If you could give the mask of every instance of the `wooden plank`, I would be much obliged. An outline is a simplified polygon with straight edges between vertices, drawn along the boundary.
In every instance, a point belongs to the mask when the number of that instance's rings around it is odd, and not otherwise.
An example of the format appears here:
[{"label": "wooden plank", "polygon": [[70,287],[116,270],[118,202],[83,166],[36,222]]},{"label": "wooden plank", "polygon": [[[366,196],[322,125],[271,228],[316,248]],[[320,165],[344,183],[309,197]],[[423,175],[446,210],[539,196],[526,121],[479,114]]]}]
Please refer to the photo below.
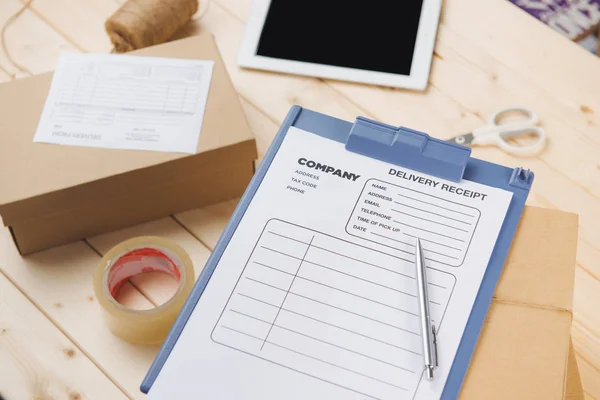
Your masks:
[{"label": "wooden plank", "polygon": [[600,200],[600,171],[597,167],[596,156],[600,148],[600,137],[596,134],[590,136],[589,130],[581,131],[556,116],[560,115],[567,120],[586,122],[584,116],[571,115],[567,107],[522,76],[506,67],[490,54],[476,47],[450,29],[442,27],[436,50],[443,59],[437,59],[437,67],[431,79],[440,88],[469,109],[483,116],[482,123],[487,123],[490,114],[507,106],[522,104],[533,109],[540,116],[543,126],[550,141],[548,147],[539,155],[538,159],[549,165],[556,174],[563,175],[590,193],[595,200]]},{"label": "wooden plank", "polygon": [[600,380],[597,378],[600,374],[600,369],[593,365],[586,359],[584,354],[577,351],[577,346],[575,346],[577,355],[577,359],[581,377],[584,386],[584,390],[587,398],[595,400],[600,399]]},{"label": "wooden plank", "polygon": [[545,89],[552,96],[593,121],[597,127],[600,123],[600,99],[598,95],[600,88],[599,71],[600,61],[593,55],[537,21],[508,2],[501,0],[493,0],[472,4],[467,0],[454,0],[451,7],[444,7],[444,23],[449,25],[460,34],[482,49],[488,49],[504,64],[527,77],[530,81]]},{"label": "wooden plank", "polygon": [[[21,4],[17,1],[8,1],[0,3],[0,21],[8,21],[8,19],[20,10]],[[0,48],[0,70],[5,74],[9,75],[9,79],[13,79],[17,71],[9,60],[3,48]],[[5,33],[6,42],[6,46],[9,51],[14,49],[8,44],[11,33],[12,27],[8,26]]]},{"label": "wooden plank", "polygon": [[[137,346],[126,343],[111,333],[104,322],[102,312],[94,296],[92,276],[101,257],[82,241],[23,257],[19,255],[7,229],[3,228],[0,232],[0,250],[2,270],[19,289],[57,326],[70,337],[77,346],[108,376],[131,398],[143,398],[138,388],[145,373],[156,353],[158,346]],[[151,304],[147,303],[136,308],[151,308]],[[138,301],[148,301],[140,293]]]},{"label": "wooden plank", "polygon": [[11,76],[7,73],[2,70],[0,70],[0,83],[9,81],[11,80]]},{"label": "wooden plank", "polygon": [[230,201],[209,206],[199,209],[177,214],[175,218],[179,221],[196,237],[205,245],[210,249],[213,250],[220,236],[228,222],[238,202],[238,198]]},{"label": "wooden plank", "polygon": [[30,8],[56,31],[81,51],[107,53],[111,51],[112,45],[104,28],[104,23],[120,5],[114,0],[35,0]]},{"label": "wooden plank", "polygon": [[[447,25],[442,25],[441,30],[450,47],[455,53],[466,56],[463,62],[471,62],[479,68],[488,72],[487,79],[483,86],[495,95],[498,88],[506,88],[521,95],[524,102],[541,113],[545,110],[552,110],[547,117],[558,119],[561,123],[569,126],[569,130],[573,130],[575,134],[594,143],[600,143],[600,139],[595,134],[597,127],[593,111],[583,107],[586,112],[582,111],[581,106],[575,108],[570,103],[565,103],[563,98],[555,96],[548,92],[548,86],[552,86],[553,82],[542,86],[535,83],[530,75],[515,70],[505,65],[502,59],[492,52],[488,52],[460,34],[454,28]],[[572,52],[580,52],[579,46],[571,43],[571,51],[562,55],[568,58]],[[578,77],[561,77],[562,80],[570,80],[574,86],[578,84]]]},{"label": "wooden plank", "polygon": [[[92,276],[100,258],[96,251],[103,253],[119,242],[133,236],[154,235],[170,238],[183,246],[193,259],[198,275],[210,253],[200,242],[170,218],[157,221],[99,236],[88,240],[94,247],[95,251],[82,242],[60,247],[23,258],[19,256],[8,231],[3,228],[0,237],[0,252],[5,273],[63,330],[68,333],[78,345],[112,380],[118,384],[129,397],[139,399],[144,397],[139,390],[139,385],[155,356],[159,346],[138,346],[127,343],[112,335],[104,323],[101,309],[94,298]],[[170,292],[162,281],[142,279],[133,279],[136,286],[145,292],[151,303],[132,287],[126,291],[133,299],[135,303],[126,306],[141,309],[153,308],[153,304],[161,304]]]},{"label": "wooden plank", "polygon": [[[30,10],[26,10],[6,31],[6,39],[7,47],[17,62],[23,65],[35,74],[52,70],[55,66],[60,52],[74,52],[79,51],[69,43]],[[21,3],[17,0],[2,0],[0,4],[0,21],[4,21],[21,8]],[[15,74],[20,77],[25,75],[8,62],[4,53],[0,52],[0,66],[10,74]]]},{"label": "wooden plank", "polygon": [[[597,276],[594,276],[592,271],[581,266],[577,269],[575,282],[576,286],[574,297],[574,318],[572,330],[572,334],[573,340],[578,350],[584,354],[589,362],[600,369],[600,335],[598,334],[600,325],[600,313],[598,313],[597,305],[600,301],[600,294],[597,283]],[[600,253],[596,252],[597,257]]]},{"label": "wooden plank", "polygon": [[1,395],[8,400],[17,399],[126,399],[125,395],[80,350],[77,345],[66,336],[55,326],[0,272],[0,370],[2,374]]},{"label": "wooden plank", "polygon": [[278,123],[270,118],[258,108],[241,96],[240,99],[241,103],[252,132],[254,132],[257,144],[258,154],[258,160],[256,165],[258,165],[264,156],[264,155],[271,143],[272,139],[277,132],[279,127]]}]

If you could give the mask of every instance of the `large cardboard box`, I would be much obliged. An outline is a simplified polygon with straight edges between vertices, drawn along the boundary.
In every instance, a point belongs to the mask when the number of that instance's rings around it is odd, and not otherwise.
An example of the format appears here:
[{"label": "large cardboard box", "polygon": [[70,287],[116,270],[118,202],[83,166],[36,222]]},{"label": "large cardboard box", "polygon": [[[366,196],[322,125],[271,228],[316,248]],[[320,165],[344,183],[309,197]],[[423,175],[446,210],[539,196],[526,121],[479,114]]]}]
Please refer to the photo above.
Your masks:
[{"label": "large cardboard box", "polygon": [[[461,399],[512,400],[524,399],[561,400],[567,396],[567,371],[569,352],[578,222],[576,215],[558,211],[526,206],[522,217],[473,356],[461,392]],[[571,382],[570,390],[576,390]]]},{"label": "large cardboard box", "polygon": [[215,64],[197,154],[192,155],[171,153],[77,147],[38,143],[33,143],[33,139],[52,78],[52,72],[0,85],[0,212],[4,225],[10,229],[21,254],[28,253],[194,208],[238,197],[243,193],[254,172],[253,162],[257,157],[256,145],[235,92],[211,35],[202,35],[136,51],[136,55],[215,60]]}]

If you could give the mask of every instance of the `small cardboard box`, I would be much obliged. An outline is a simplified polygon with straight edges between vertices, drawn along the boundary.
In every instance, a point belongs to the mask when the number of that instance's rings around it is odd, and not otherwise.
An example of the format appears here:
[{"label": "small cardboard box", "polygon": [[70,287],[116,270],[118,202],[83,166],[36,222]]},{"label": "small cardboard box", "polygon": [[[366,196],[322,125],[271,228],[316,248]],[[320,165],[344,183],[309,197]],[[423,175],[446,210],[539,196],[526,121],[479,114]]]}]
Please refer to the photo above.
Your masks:
[{"label": "small cardboard box", "polygon": [[[578,225],[577,215],[554,210],[526,206],[484,324],[461,391],[460,399],[513,400],[523,399],[562,400],[567,394],[570,335],[571,328]],[[571,383],[569,391],[576,390]]]},{"label": "small cardboard box", "polygon": [[9,227],[20,253],[25,254],[187,210],[237,197],[243,193],[254,172],[254,161],[257,157],[256,145],[235,91],[211,35],[201,35],[137,51],[135,55],[214,60],[215,64],[197,152],[193,155],[157,152],[78,147],[38,143],[34,143],[33,139],[52,78],[52,72],[0,85],[0,212],[4,225]]}]

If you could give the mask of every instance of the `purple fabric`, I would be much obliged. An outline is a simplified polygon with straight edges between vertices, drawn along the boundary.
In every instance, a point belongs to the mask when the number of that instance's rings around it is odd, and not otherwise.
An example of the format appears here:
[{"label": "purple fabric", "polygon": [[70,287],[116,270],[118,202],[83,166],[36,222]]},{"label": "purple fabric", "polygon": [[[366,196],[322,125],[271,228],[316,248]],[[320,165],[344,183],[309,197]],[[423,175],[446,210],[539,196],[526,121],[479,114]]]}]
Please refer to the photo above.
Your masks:
[{"label": "purple fabric", "polygon": [[547,24],[564,35],[572,39],[577,38],[599,24],[600,20],[600,0],[508,0],[541,21]]}]

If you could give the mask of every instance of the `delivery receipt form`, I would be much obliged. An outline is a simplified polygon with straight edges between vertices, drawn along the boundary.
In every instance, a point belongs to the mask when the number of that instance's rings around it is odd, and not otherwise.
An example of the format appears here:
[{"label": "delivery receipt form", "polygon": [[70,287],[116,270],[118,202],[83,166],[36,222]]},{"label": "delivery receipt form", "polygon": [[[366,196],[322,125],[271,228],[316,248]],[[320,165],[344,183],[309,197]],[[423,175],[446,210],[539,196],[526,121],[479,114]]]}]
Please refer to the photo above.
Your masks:
[{"label": "delivery receipt form", "polygon": [[196,153],[211,81],[214,62],[210,60],[199,60],[102,54],[63,54],[59,60],[34,140],[38,142],[79,146],[171,152]]},{"label": "delivery receipt form", "polygon": [[[361,399],[428,399],[440,396],[511,199],[510,192],[468,181],[450,182],[346,151],[343,144],[293,127],[288,132],[260,186],[224,252],[204,292],[149,393],[151,399],[204,395],[214,399],[295,399],[318,398]],[[423,372],[415,264],[415,238],[421,239],[426,262],[431,316],[438,330],[439,364],[434,381],[426,381]]]}]

